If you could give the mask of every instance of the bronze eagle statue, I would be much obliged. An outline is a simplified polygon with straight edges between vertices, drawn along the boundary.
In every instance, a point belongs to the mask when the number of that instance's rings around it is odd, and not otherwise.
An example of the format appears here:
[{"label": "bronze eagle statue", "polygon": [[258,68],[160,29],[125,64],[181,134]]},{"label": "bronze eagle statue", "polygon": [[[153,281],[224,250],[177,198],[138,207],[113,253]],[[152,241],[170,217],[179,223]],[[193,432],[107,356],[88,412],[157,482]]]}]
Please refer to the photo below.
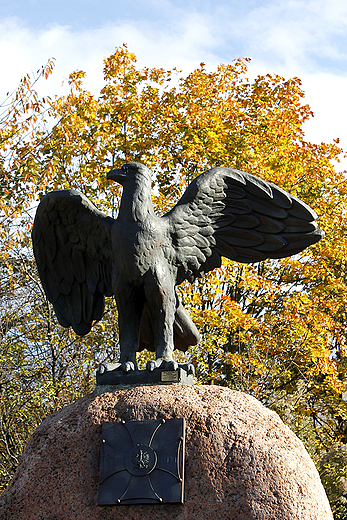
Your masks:
[{"label": "bronze eagle statue", "polygon": [[315,222],[317,215],[308,205],[273,184],[241,171],[224,167],[215,167],[201,174],[192,181],[179,201],[169,212],[160,217],[155,214],[151,197],[151,171],[143,164],[132,162],[108,173],[107,178],[122,184],[123,190],[118,217],[114,219],[102,213],[82,194],[73,190],[54,191],[44,196],[37,209],[32,233],[34,253],[39,273],[47,298],[53,305],[60,324],[65,327],[71,326],[78,335],[85,335],[90,331],[92,324],[103,317],[105,296],[114,296],[118,310],[120,357],[119,366],[126,372],[137,370],[136,353],[144,348],[156,351],[156,360],[148,362],[147,368],[151,371],[158,367],[165,369],[176,369],[178,365],[172,358],[174,347],[184,351],[199,341],[199,333],[177,296],[174,288],[185,280],[192,282],[220,265],[222,256],[239,262],[254,263],[268,258],[277,259],[295,254],[320,240],[324,235]]}]

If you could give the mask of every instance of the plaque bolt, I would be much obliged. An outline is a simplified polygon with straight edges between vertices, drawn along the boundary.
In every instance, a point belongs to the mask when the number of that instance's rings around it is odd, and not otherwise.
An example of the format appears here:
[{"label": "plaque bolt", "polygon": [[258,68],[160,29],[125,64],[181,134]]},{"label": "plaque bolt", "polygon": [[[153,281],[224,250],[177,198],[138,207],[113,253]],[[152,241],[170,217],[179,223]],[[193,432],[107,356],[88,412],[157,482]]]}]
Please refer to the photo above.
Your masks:
[{"label": "plaque bolt", "polygon": [[102,443],[105,443],[106,442],[105,439],[102,439]]}]

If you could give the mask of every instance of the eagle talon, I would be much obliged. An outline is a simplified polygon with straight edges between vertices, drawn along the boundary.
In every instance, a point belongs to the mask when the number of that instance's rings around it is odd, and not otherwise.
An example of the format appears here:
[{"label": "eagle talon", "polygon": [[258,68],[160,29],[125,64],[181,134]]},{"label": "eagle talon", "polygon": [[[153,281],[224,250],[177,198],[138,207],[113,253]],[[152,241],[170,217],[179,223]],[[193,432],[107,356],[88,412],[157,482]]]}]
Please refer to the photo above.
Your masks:
[{"label": "eagle talon", "polygon": [[124,360],[126,361],[122,361],[114,363],[106,363],[100,364],[99,368],[98,369],[98,373],[101,375],[105,373],[105,372],[122,371],[125,373],[128,373],[132,371],[136,371],[137,369],[137,364],[131,360]]},{"label": "eagle talon", "polygon": [[134,363],[130,361],[128,361],[122,364],[123,372],[127,373],[136,370]]},{"label": "eagle talon", "polygon": [[155,360],[151,360],[147,362],[147,367],[146,367],[148,371],[153,372],[155,368],[160,368],[166,370],[177,370],[179,366],[179,364],[175,361],[171,359],[167,360],[168,359],[158,358]]},{"label": "eagle talon", "polygon": [[133,361],[130,359],[126,360],[120,360],[119,364],[119,368],[123,370],[124,373],[127,373],[138,370],[137,369],[137,365],[136,361]]}]

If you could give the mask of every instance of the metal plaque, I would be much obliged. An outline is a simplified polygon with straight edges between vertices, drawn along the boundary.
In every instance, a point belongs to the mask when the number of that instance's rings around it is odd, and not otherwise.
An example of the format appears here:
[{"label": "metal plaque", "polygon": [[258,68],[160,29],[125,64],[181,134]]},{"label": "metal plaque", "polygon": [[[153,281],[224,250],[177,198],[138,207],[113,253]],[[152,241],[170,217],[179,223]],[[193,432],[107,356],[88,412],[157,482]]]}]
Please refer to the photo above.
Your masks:
[{"label": "metal plaque", "polygon": [[103,423],[100,468],[99,492],[98,505],[107,505],[177,503],[183,503],[184,479],[185,420],[177,419],[119,422]]},{"label": "metal plaque", "polygon": [[178,371],[162,371],[161,374],[161,381],[164,382],[178,382]]}]

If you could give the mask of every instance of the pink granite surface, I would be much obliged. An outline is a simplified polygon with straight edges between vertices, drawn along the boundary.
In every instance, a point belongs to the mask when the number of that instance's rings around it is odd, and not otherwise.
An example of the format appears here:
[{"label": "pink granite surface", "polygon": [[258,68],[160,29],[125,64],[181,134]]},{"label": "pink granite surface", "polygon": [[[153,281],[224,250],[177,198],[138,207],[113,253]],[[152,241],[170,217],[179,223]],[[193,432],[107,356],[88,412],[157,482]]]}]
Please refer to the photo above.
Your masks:
[{"label": "pink granite surface", "polygon": [[[89,395],[64,408],[44,421],[33,434],[26,448],[16,474],[8,488],[0,497],[0,520],[146,520],[191,520],[215,519],[250,520],[333,520],[332,514],[317,472],[301,442],[282,422],[277,415],[264,407],[255,399],[248,395],[217,386],[144,386],[97,395]],[[184,417],[187,422],[185,501],[184,505],[145,505],[97,506],[101,427],[102,422],[116,419],[133,420],[171,418]]]}]

